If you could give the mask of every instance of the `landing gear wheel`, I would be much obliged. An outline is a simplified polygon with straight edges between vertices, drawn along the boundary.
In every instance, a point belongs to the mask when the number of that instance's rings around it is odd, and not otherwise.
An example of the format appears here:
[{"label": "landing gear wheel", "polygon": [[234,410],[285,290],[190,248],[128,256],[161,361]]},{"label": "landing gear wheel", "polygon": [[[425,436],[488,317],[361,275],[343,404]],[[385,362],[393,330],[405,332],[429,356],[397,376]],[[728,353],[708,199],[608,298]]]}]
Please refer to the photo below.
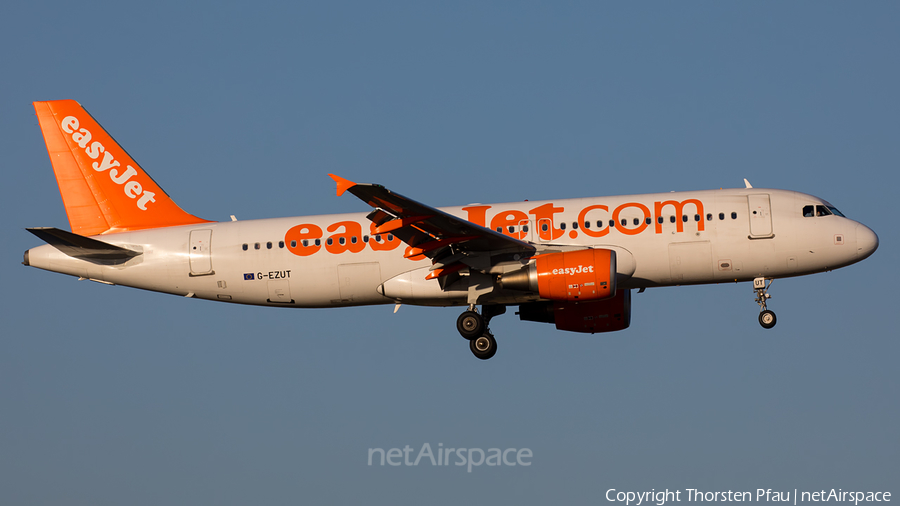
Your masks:
[{"label": "landing gear wheel", "polygon": [[766,329],[770,329],[776,325],[776,316],[774,312],[770,310],[765,310],[759,313],[759,322],[762,327]]},{"label": "landing gear wheel", "polygon": [[489,333],[486,333],[476,338],[469,341],[469,345],[472,352],[476,357],[482,360],[486,360],[491,358],[495,355],[497,348],[497,344],[493,335]]},{"label": "landing gear wheel", "polygon": [[483,317],[474,311],[466,311],[459,316],[457,320],[457,328],[461,336],[468,340],[473,340],[485,333],[486,326]]}]

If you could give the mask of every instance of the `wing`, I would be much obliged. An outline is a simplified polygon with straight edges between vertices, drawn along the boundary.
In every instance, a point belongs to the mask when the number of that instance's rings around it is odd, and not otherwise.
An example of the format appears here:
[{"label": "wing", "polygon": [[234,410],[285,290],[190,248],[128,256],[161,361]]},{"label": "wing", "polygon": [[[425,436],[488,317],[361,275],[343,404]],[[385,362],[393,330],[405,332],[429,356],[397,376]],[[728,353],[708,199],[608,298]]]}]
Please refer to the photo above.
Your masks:
[{"label": "wing", "polygon": [[505,262],[515,262],[535,254],[535,246],[530,243],[499,233],[393,192],[378,184],[358,184],[329,173],[336,183],[338,197],[348,191],[374,208],[366,217],[376,225],[375,234],[391,233],[409,246],[404,257],[411,258],[422,256],[432,259],[433,265],[427,279],[440,278],[467,268],[489,273],[495,265]]}]

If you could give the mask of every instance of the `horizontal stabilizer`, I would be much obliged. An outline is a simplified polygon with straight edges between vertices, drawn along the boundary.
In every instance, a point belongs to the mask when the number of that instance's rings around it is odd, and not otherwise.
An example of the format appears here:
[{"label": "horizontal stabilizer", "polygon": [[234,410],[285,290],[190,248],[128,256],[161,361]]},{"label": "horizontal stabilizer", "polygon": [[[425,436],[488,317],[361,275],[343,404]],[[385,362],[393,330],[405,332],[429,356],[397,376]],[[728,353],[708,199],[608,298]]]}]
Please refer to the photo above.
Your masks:
[{"label": "horizontal stabilizer", "polygon": [[27,230],[42,240],[69,256],[87,260],[119,260],[124,261],[142,254],[142,253],[124,248],[53,227],[40,227],[36,228],[27,228]]}]

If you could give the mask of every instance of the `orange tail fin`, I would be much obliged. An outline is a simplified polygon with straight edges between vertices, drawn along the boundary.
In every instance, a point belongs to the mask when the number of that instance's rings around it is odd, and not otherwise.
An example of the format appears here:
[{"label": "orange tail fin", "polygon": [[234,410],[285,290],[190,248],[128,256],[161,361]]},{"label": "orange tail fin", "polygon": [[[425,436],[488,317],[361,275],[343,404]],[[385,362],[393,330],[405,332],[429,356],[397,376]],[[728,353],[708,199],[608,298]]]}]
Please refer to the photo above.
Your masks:
[{"label": "orange tail fin", "polygon": [[78,102],[71,100],[33,102],[36,111],[72,231],[77,234],[87,236],[108,233],[209,222],[183,211],[115,141]]}]

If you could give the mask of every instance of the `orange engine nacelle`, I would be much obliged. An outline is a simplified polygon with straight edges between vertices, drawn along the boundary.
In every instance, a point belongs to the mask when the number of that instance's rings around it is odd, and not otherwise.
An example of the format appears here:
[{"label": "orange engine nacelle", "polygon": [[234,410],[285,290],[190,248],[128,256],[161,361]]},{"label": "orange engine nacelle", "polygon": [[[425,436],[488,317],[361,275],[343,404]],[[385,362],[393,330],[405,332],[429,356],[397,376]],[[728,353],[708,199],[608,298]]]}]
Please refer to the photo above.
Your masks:
[{"label": "orange engine nacelle", "polygon": [[504,288],[533,291],[538,293],[541,298],[557,301],[585,301],[605,299],[614,296],[616,292],[616,255],[614,251],[605,249],[586,249],[577,251],[553,253],[538,256],[533,263],[518,271],[503,274],[500,278],[500,282]]},{"label": "orange engine nacelle", "polygon": [[559,330],[587,333],[596,333],[622,330],[629,327],[631,316],[631,290],[618,290],[612,299],[578,302],[538,302],[519,305],[519,315],[521,320],[554,323]]}]

